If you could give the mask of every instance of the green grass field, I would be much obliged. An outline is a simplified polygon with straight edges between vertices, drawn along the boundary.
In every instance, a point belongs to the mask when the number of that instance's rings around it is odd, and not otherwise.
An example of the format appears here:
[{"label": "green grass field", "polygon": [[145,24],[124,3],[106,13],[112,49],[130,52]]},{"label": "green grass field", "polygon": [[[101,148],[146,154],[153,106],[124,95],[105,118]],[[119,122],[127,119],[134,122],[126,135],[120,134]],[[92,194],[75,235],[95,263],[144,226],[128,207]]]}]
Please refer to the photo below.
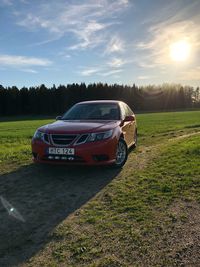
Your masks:
[{"label": "green grass field", "polygon": [[0,121],[0,148],[1,146],[0,153],[0,173],[7,171],[5,170],[10,170],[10,168],[15,169],[25,164],[30,164],[31,160],[31,150],[30,146],[32,135],[33,137],[34,132],[38,127],[42,125],[54,121],[51,119],[42,119],[28,118],[24,118],[15,121],[15,118],[8,118],[9,121],[7,123],[5,118]]},{"label": "green grass field", "polygon": [[[4,259],[0,265],[5,264],[6,260],[10,264],[14,262],[24,266],[88,266],[92,267],[149,266],[198,266],[199,260],[200,205],[200,111],[142,114],[137,115],[139,138],[139,143],[137,149],[130,152],[128,161],[122,170],[118,172],[108,168],[102,169],[88,168],[76,169],[52,167],[48,170],[36,166],[32,167],[30,145],[31,138],[36,128],[54,120],[50,119],[25,118],[16,121],[11,117],[7,123],[4,118],[0,123],[0,152],[1,194],[8,195],[16,204],[18,197],[13,195],[13,188],[17,181],[20,186],[17,194],[25,196],[25,189],[27,200],[22,200],[29,205],[33,201],[36,191],[40,190],[39,208],[43,211],[37,216],[37,212],[30,215],[29,219],[34,218],[34,225],[24,230],[19,228],[16,240],[14,238],[13,251],[21,244],[23,252],[29,256],[22,258],[14,252],[6,252],[6,246],[2,248]],[[73,208],[54,224],[53,219],[57,212],[61,213],[66,204],[65,194],[75,195],[75,202],[82,197],[82,201],[79,205],[73,204]],[[33,230],[39,233],[43,222],[45,235],[37,240],[43,246],[27,243]],[[59,185],[59,189],[54,196],[55,202],[51,200],[53,193]],[[39,180],[29,185],[38,174]],[[78,186],[84,188],[83,192],[77,191]],[[94,192],[89,194],[88,188],[93,188]],[[49,208],[51,203],[55,206],[55,210]],[[95,188],[95,183],[100,183],[99,188]],[[49,216],[45,215],[48,205]],[[23,236],[23,243],[20,239],[19,233]],[[31,258],[29,254],[28,250],[32,249]],[[10,185],[5,185],[8,179]],[[48,178],[49,184],[44,183]],[[68,193],[66,188],[71,186]],[[89,196],[84,199],[84,194]],[[4,227],[4,231],[10,230]],[[26,182],[25,176],[29,177]],[[41,182],[43,187],[39,188]],[[105,184],[101,184],[103,180]]]},{"label": "green grass field", "polygon": [[[50,119],[40,119],[27,117],[17,118],[11,118],[7,118],[0,119],[0,148],[1,146],[0,155],[0,172],[5,171],[9,165],[9,170],[11,165],[16,168],[24,164],[29,164],[31,161],[31,157],[30,142],[35,130],[40,126],[54,121],[54,118]],[[200,111],[187,112],[182,112],[160,113],[138,114],[137,116],[139,137],[139,143],[147,145],[158,142],[163,138],[178,135],[176,134],[191,132],[200,129]]]}]

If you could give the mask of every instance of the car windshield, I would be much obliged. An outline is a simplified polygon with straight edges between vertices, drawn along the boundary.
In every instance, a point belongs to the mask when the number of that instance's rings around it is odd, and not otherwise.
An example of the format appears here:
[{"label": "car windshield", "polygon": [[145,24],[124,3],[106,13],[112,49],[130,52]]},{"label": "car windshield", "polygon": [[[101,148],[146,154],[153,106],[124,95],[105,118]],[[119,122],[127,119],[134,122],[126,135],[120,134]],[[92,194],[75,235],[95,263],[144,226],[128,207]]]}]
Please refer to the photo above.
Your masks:
[{"label": "car windshield", "polygon": [[109,103],[92,103],[90,104],[86,103],[84,104],[78,104],[74,106],[62,116],[63,121],[64,120],[119,120],[120,118],[119,106],[117,104]]}]

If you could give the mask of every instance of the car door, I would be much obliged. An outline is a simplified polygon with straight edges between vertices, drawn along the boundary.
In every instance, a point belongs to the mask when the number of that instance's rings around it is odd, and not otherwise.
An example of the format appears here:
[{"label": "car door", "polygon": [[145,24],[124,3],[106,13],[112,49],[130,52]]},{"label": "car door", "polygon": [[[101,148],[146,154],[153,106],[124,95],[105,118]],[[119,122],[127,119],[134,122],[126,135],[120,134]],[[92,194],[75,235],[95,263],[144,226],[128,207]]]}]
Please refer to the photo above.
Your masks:
[{"label": "car door", "polygon": [[[123,124],[122,129],[124,136],[124,138],[128,146],[131,146],[129,145],[133,144],[135,128],[135,121],[125,121]],[[122,120],[124,120],[126,116],[130,116],[134,114],[133,113],[131,109],[124,103],[121,103]]]},{"label": "car door", "polygon": [[[128,121],[124,121],[122,127],[122,131],[124,136],[124,140],[125,140],[128,146],[129,146],[130,142],[130,122]],[[125,105],[123,104],[125,103],[120,103],[121,110],[121,114],[122,120],[123,121],[127,115],[127,110]]]},{"label": "car door", "polygon": [[[130,121],[128,125],[128,133],[129,145],[132,145],[134,141],[134,138],[136,126],[136,121]],[[126,116],[134,116],[134,113],[133,112],[127,104],[125,104],[126,112]]]}]

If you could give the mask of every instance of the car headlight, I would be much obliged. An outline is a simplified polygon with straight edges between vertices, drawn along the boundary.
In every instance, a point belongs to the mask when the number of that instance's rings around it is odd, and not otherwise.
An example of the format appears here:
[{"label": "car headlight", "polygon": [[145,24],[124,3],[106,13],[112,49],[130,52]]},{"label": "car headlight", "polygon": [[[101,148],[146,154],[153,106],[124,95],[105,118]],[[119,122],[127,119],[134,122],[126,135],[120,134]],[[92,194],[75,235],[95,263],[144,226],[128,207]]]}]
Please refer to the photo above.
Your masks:
[{"label": "car headlight", "polygon": [[87,139],[87,142],[91,142],[98,141],[110,138],[112,136],[113,132],[113,130],[109,130],[109,131],[97,133],[91,133]]},{"label": "car headlight", "polygon": [[36,131],[34,134],[33,138],[39,140],[44,140],[44,134],[46,134],[37,130]]}]

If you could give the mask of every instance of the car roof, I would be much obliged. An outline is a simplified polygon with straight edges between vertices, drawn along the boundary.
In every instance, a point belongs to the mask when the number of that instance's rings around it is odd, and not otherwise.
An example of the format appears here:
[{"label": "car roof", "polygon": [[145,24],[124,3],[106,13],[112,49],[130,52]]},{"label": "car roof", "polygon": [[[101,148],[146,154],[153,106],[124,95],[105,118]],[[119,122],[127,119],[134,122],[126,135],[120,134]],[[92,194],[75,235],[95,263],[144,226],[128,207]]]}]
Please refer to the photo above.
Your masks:
[{"label": "car roof", "polygon": [[122,102],[123,101],[113,100],[93,100],[91,101],[84,101],[76,103],[78,104],[88,104],[92,103],[93,104],[104,103],[108,104],[106,103],[113,104],[118,104]]}]

